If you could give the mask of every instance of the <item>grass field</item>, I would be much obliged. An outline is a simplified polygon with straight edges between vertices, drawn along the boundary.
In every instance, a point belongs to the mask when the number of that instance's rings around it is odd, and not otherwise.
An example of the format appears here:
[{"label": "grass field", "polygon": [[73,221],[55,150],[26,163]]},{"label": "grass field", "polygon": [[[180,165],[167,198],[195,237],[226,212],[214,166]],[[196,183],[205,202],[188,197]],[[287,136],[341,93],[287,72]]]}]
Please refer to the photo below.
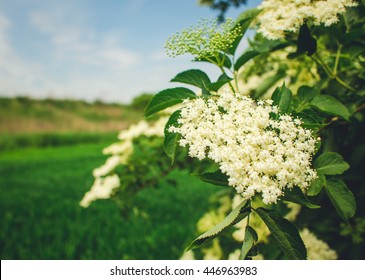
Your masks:
[{"label": "grass field", "polygon": [[182,172],[170,176],[182,178],[176,187],[169,186],[166,180],[162,179],[157,189],[148,189],[139,193],[138,198],[145,207],[141,210],[149,213],[149,218],[131,215],[130,218],[122,219],[115,204],[111,200],[97,201],[86,209],[81,208],[78,204],[83,195],[90,187],[93,181],[91,173],[94,168],[102,163],[105,159],[100,150],[109,142],[95,144],[91,143],[55,147],[19,149],[0,152],[0,249],[1,259],[177,259],[194,236],[195,224],[209,204],[207,198],[215,189]]},{"label": "grass field", "polygon": [[0,134],[12,135],[17,134],[60,132],[68,132],[72,131],[83,132],[103,132],[118,131],[121,129],[126,128],[129,124],[142,118],[142,113],[143,109],[137,110],[136,106],[117,104],[110,104],[99,102],[89,103],[79,100],[65,100],[45,99],[41,100],[31,99],[27,97],[18,97],[12,98],[0,97]]}]

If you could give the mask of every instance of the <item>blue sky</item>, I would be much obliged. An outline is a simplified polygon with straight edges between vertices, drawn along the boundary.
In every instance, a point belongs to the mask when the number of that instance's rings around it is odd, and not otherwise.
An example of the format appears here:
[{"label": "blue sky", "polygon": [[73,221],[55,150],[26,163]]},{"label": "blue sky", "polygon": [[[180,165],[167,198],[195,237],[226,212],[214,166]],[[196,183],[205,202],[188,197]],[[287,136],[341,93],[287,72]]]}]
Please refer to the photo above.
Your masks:
[{"label": "blue sky", "polygon": [[[157,92],[173,85],[168,81],[178,73],[189,68],[202,68],[212,75],[219,75],[212,69],[207,69],[203,63],[190,63],[191,57],[185,56],[174,58],[167,57],[163,47],[166,39],[172,34],[198,22],[200,18],[211,18],[216,16],[218,12],[197,5],[197,0],[103,0],[0,0],[0,96],[24,95],[40,98],[46,97],[84,99],[91,101],[98,99],[109,102],[130,102],[132,98],[143,92]],[[230,9],[228,16],[234,18],[243,10]],[[253,5],[259,1],[251,0],[249,4]]]}]

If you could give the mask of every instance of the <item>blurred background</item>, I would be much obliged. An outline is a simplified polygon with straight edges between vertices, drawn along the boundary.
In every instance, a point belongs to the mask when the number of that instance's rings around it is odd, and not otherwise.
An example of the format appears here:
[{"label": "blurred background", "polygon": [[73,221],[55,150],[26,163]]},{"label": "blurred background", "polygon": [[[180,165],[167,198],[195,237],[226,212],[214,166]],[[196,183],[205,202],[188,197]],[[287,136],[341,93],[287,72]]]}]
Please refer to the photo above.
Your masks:
[{"label": "blurred background", "polygon": [[[137,199],[147,213],[153,213],[150,219],[141,219],[139,215],[124,218],[118,211],[118,207],[110,200],[97,201],[87,209],[80,208],[79,202],[93,183],[92,170],[103,163],[106,158],[101,152],[103,148],[115,141],[119,131],[142,119],[144,106],[153,94],[169,86],[169,80],[184,69],[199,68],[201,64],[191,64],[189,57],[170,59],[164,53],[164,41],[172,34],[198,22],[200,18],[211,18],[219,15],[225,2],[241,3],[246,1],[203,1],[205,6],[195,0],[179,1],[157,0],[110,0],[104,1],[88,0],[66,1],[44,0],[1,0],[0,5],[0,224],[0,259],[178,259],[193,235],[196,222],[208,206],[207,198],[207,187],[187,174],[177,174],[182,178],[180,184],[171,189],[168,177],[159,182],[161,188],[139,192]],[[249,1],[249,5],[228,8],[225,15],[234,18],[244,9],[256,5],[258,1]],[[203,69],[211,75],[215,75],[213,69]],[[194,208],[199,203],[200,211]]]}]

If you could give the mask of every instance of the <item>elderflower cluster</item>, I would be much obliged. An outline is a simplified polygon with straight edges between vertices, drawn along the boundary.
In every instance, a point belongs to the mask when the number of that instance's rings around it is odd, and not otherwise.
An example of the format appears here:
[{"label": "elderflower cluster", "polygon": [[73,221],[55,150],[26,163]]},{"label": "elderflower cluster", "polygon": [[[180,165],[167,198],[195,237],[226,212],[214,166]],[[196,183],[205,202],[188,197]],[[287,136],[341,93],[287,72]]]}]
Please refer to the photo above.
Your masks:
[{"label": "elderflower cluster", "polygon": [[246,96],[226,92],[204,101],[203,97],[191,100],[185,100],[177,126],[171,126],[168,131],[181,134],[180,146],[189,146],[189,156],[200,159],[209,158],[218,163],[222,172],[228,175],[228,183],[245,199],[251,199],[256,193],[261,193],[265,204],[276,203],[277,199],[282,195],[285,188],[291,188],[298,185],[304,191],[317,176],[316,171],[311,168],[311,162],[315,149],[316,140],[310,131],[301,127],[301,121],[288,115],[281,115],[276,119],[270,118],[272,114],[278,113],[278,108],[271,105],[273,100],[261,101],[257,102]]},{"label": "elderflower cluster", "polygon": [[143,135],[148,137],[153,136],[158,136],[162,137],[164,134],[164,127],[168,119],[167,117],[162,117],[152,124],[143,120],[136,124],[132,125],[129,129],[121,131],[118,136],[121,141],[104,148],[103,153],[110,156],[103,165],[94,169],[92,174],[95,178],[94,183],[90,190],[84,196],[79,205],[83,207],[88,207],[92,201],[99,199],[106,199],[110,198],[116,188],[120,187],[120,182],[119,178],[116,174],[110,175],[117,166],[128,164],[129,159],[133,152],[133,140]]},{"label": "elderflower cluster", "polygon": [[197,26],[193,26],[183,30],[184,31],[171,35],[167,40],[165,46],[166,52],[170,57],[174,57],[185,54],[192,54],[196,59],[200,59],[206,57],[216,56],[219,52],[227,50],[232,44],[237,37],[241,34],[241,30],[239,26],[234,27],[234,22],[232,19],[228,18],[225,23],[218,25],[217,19],[202,19]]},{"label": "elderflower cluster", "polygon": [[114,190],[120,186],[120,182],[119,177],[115,174],[102,178],[100,177],[95,179],[94,183],[91,188],[90,191],[86,192],[83,198],[80,203],[80,206],[85,207],[85,208],[89,206],[91,202],[92,202],[98,199],[106,199],[110,198],[114,191]]},{"label": "elderflower cluster", "polygon": [[311,19],[315,25],[325,24],[325,26],[329,26],[338,22],[338,15],[345,13],[347,7],[352,7],[357,6],[356,1],[352,0],[264,0],[259,7],[263,10],[258,17],[259,27],[258,32],[262,34],[265,37],[272,40],[284,38],[285,36],[285,31],[291,32],[295,32],[299,30],[300,26],[304,23],[306,19]]},{"label": "elderflower cluster", "polygon": [[307,250],[307,259],[310,260],[335,260],[339,257],[338,256],[335,250],[331,249],[328,244],[321,240],[320,240],[312,233],[306,228],[304,228],[300,233]]}]

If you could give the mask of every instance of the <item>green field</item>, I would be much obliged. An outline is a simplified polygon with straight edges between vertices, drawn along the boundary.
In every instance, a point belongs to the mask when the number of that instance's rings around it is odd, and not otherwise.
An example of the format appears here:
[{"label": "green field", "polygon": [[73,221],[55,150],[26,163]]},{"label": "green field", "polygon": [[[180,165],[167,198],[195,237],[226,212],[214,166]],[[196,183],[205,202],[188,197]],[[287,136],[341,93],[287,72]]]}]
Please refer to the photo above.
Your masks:
[{"label": "green field", "polygon": [[[111,200],[97,201],[85,210],[78,205],[84,193],[90,188],[93,181],[91,174],[93,169],[103,163],[105,157],[100,152],[109,142],[95,144],[91,143],[43,148],[39,147],[25,148],[0,152],[0,249],[1,259],[178,259],[184,248],[194,235],[196,222],[208,206],[208,197],[215,189],[184,173],[177,174],[181,179],[177,186],[170,186],[167,179],[161,179],[158,189],[146,189],[138,194],[139,205],[144,205],[142,211],[149,213],[147,217],[143,215],[132,215],[128,218],[122,218],[116,205]],[[176,177],[177,173],[170,176]]]}]

